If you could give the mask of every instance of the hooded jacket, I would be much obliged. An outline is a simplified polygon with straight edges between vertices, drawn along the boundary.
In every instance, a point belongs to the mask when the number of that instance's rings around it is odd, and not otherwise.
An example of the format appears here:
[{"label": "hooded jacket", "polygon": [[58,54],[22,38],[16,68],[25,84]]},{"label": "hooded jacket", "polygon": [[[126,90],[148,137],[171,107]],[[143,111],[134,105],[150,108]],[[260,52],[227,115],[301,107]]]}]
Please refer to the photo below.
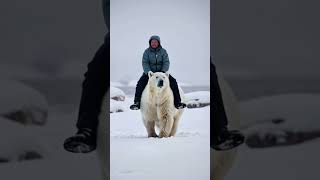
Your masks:
[{"label": "hooded jacket", "polygon": [[[160,38],[159,36],[153,35],[155,36],[151,36],[149,40],[149,48],[148,48],[144,51],[142,59],[142,63],[143,69],[146,74],[150,71],[155,72],[165,72],[169,70],[170,62],[169,63],[169,58],[167,52],[163,47],[162,49]],[[150,44],[153,39],[157,40],[159,42],[159,46],[156,49],[152,48]]]}]

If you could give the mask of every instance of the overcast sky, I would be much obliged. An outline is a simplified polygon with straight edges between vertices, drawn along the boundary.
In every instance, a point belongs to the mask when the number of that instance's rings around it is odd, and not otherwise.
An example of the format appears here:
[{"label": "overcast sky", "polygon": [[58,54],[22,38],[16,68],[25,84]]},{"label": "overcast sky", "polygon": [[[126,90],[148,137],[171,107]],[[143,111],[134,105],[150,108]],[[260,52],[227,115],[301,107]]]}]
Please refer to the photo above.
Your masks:
[{"label": "overcast sky", "polygon": [[143,0],[136,1],[128,0],[111,0],[111,81],[128,81],[139,78],[143,72],[141,60],[144,50],[149,47],[148,42],[150,36],[155,34],[160,36],[162,45],[167,51],[171,62],[169,72],[179,81],[192,84],[209,84],[209,78],[210,40],[210,4],[209,0]]}]

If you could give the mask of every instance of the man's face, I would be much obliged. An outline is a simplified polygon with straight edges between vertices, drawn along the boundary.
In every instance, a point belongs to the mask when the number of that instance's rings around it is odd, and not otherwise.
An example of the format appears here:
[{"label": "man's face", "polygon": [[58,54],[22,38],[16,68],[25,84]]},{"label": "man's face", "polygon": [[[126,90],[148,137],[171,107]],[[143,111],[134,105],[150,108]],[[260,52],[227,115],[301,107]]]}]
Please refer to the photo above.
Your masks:
[{"label": "man's face", "polygon": [[151,47],[155,49],[156,48],[160,45],[159,44],[158,40],[152,39],[151,42]]}]

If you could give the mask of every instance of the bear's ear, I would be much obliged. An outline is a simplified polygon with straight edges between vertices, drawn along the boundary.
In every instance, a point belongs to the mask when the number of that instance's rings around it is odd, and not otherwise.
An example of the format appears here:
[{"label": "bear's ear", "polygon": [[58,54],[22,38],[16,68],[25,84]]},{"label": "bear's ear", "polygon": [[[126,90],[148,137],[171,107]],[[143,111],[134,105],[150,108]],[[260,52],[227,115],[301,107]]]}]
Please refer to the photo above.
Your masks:
[{"label": "bear's ear", "polygon": [[151,71],[149,71],[148,74],[149,78],[153,76],[154,73]]},{"label": "bear's ear", "polygon": [[170,76],[168,75],[170,75],[168,71],[164,73],[166,74],[165,75],[168,77]]}]

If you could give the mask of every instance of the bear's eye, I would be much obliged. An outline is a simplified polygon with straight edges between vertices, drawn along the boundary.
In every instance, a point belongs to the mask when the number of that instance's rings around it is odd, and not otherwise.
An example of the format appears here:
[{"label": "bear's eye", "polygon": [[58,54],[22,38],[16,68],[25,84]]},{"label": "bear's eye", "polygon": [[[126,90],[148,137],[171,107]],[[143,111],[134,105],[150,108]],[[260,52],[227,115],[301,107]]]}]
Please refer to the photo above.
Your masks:
[{"label": "bear's eye", "polygon": [[156,76],[156,79],[158,79],[158,76]]}]

